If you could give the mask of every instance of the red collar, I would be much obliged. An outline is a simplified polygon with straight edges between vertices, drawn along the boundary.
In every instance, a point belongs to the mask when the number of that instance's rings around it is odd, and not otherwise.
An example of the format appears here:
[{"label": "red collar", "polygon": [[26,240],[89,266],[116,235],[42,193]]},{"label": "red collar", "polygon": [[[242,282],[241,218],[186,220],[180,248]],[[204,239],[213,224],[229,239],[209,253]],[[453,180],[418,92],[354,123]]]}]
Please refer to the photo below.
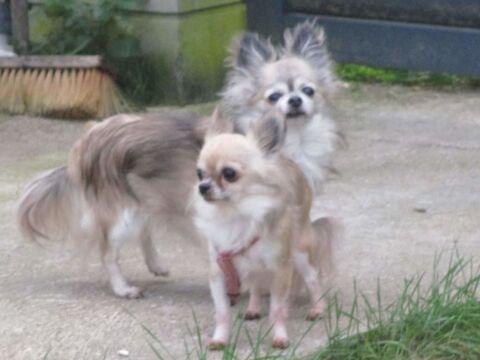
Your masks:
[{"label": "red collar", "polygon": [[216,259],[217,263],[223,272],[225,280],[227,291],[228,296],[230,297],[230,301],[233,306],[236,302],[236,300],[240,293],[241,284],[240,279],[233,263],[233,259],[235,256],[242,255],[258,242],[260,238],[256,236],[244,247],[236,251],[232,251],[222,252],[218,253]]}]

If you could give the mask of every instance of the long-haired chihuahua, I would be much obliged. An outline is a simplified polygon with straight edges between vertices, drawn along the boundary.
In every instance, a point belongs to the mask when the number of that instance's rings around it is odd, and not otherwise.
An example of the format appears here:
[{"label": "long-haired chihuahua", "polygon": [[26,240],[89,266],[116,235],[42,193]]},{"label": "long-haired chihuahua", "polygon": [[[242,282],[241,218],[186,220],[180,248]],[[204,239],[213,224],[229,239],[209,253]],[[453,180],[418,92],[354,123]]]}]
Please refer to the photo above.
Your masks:
[{"label": "long-haired chihuahua", "polygon": [[328,51],[325,34],[322,28],[313,22],[304,22],[291,29],[287,29],[284,35],[285,46],[276,48],[268,41],[252,33],[245,33],[234,41],[231,48],[230,67],[227,77],[227,84],[222,95],[222,103],[227,107],[235,125],[235,130],[245,133],[248,129],[251,122],[256,121],[264,111],[276,110],[285,116],[288,125],[288,129],[282,151],[302,169],[313,190],[315,195],[319,194],[332,166],[332,157],[337,147],[343,143],[343,137],[336,124],[329,115],[328,106],[332,94],[336,93],[339,83],[336,79],[333,70],[333,63]]},{"label": "long-haired chihuahua", "polygon": [[270,317],[273,327],[273,348],[285,348],[289,344],[285,322],[287,318],[289,296],[295,281],[303,281],[309,291],[312,303],[307,319],[315,319],[321,316],[325,306],[319,275],[320,268],[330,256],[329,244],[332,239],[331,224],[328,219],[321,219],[312,224],[310,220],[312,192],[308,182],[300,168],[291,160],[283,155],[281,151],[286,136],[284,115],[268,114],[252,123],[245,135],[229,133],[228,123],[218,113],[214,115],[214,125],[199,156],[197,169],[199,180],[195,205],[195,225],[208,241],[210,260],[210,287],[216,314],[216,327],[209,345],[213,350],[227,345],[230,328],[230,307],[242,288],[249,291],[250,298],[245,315],[246,320],[260,317],[261,293],[270,293]]}]

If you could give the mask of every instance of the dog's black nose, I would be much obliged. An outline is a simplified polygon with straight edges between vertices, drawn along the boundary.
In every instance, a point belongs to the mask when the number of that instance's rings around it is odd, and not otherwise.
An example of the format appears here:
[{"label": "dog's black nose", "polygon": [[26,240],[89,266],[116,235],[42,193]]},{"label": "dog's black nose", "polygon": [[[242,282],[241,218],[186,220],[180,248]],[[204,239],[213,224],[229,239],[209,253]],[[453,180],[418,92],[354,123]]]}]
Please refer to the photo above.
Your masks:
[{"label": "dog's black nose", "polygon": [[210,185],[209,183],[200,183],[199,186],[199,190],[200,194],[204,195],[209,191],[211,186]]},{"label": "dog's black nose", "polygon": [[299,108],[302,104],[302,100],[301,98],[297,96],[293,96],[288,100],[288,104],[293,108]]}]

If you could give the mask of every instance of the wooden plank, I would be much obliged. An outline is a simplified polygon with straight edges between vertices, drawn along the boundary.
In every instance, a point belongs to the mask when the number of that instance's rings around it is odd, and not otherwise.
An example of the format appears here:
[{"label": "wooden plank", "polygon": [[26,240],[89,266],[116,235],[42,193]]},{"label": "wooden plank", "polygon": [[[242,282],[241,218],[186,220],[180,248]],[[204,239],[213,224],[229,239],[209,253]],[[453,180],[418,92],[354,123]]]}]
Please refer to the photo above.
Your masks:
[{"label": "wooden plank", "polygon": [[27,0],[15,0],[10,2],[11,14],[11,20],[13,39],[15,46],[20,53],[27,53],[28,51],[29,34],[28,13],[28,4]]},{"label": "wooden plank", "polygon": [[282,39],[284,14],[285,6],[285,0],[246,0],[247,10],[247,26],[248,30],[258,33],[266,37],[270,37],[273,41],[279,43]]},{"label": "wooden plank", "polygon": [[317,19],[319,24],[324,26],[328,37],[329,47],[335,60],[341,63],[352,63],[372,66],[456,74],[463,75],[480,76],[480,29],[451,27],[415,24],[386,21],[363,20],[347,18],[323,16],[315,16],[293,13],[285,16],[285,26],[291,26],[306,20]]},{"label": "wooden plank", "polygon": [[53,68],[57,69],[66,68],[64,69],[73,68],[95,68],[104,66],[101,56],[20,56],[18,57],[0,57],[0,68]]}]

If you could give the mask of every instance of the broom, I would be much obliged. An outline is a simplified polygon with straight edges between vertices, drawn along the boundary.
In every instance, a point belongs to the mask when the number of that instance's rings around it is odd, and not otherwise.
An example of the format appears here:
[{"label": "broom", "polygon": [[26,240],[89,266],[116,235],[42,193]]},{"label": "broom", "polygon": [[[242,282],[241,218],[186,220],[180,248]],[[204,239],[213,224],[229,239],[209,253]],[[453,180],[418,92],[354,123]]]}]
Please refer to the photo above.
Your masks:
[{"label": "broom", "polygon": [[128,110],[128,104],[109,75],[104,69],[101,57],[97,56],[21,56],[0,58],[0,111],[12,114],[26,114],[62,118],[102,118]]},{"label": "broom", "polygon": [[[13,57],[0,57],[0,111],[12,114],[25,114],[63,118],[103,118],[129,109],[128,104],[109,74],[100,56],[15,56]],[[15,0],[11,5],[12,27],[15,40],[21,49],[25,50],[28,45],[28,15],[27,2],[23,0]]]}]

